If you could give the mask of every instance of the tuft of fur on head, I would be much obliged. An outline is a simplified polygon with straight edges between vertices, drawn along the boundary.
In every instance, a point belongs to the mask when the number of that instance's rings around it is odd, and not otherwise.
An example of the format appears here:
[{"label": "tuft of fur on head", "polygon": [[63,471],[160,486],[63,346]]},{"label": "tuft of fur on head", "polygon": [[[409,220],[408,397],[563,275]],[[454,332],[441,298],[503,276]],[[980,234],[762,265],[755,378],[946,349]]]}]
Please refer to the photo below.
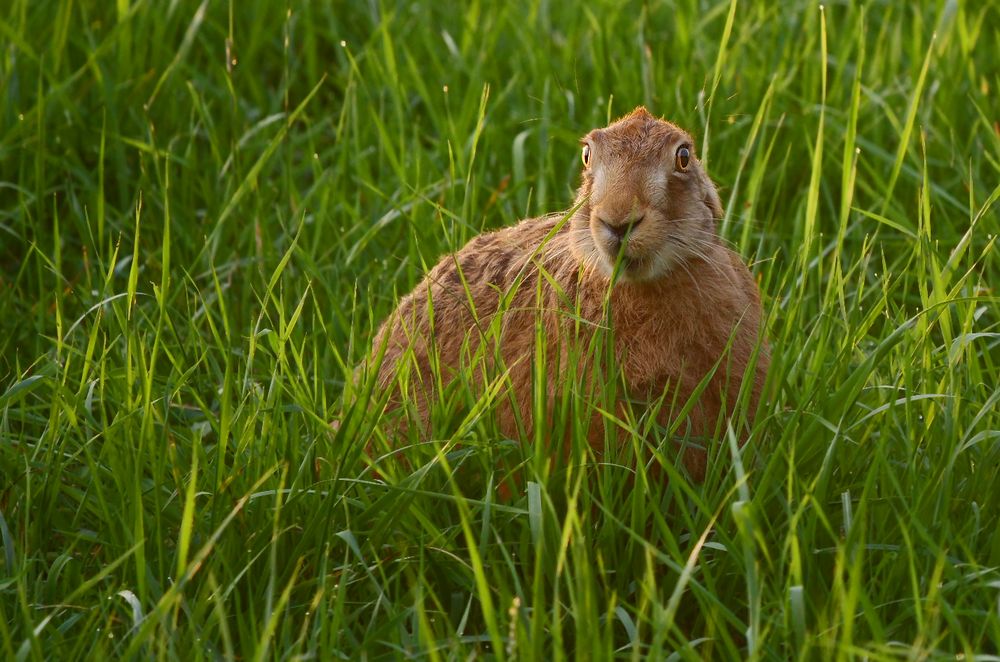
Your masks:
[{"label": "tuft of fur on head", "polygon": [[[723,214],[717,190],[696,157],[693,137],[676,125],[653,116],[641,106],[605,128],[592,131],[580,140],[589,153],[589,164],[585,164],[576,201],[578,208],[571,220],[572,253],[581,263],[610,278],[616,269],[621,281],[648,282],[663,278],[687,260],[703,256],[707,245],[715,235],[716,222]],[[688,151],[687,165],[681,169],[678,153],[682,148]]]}]

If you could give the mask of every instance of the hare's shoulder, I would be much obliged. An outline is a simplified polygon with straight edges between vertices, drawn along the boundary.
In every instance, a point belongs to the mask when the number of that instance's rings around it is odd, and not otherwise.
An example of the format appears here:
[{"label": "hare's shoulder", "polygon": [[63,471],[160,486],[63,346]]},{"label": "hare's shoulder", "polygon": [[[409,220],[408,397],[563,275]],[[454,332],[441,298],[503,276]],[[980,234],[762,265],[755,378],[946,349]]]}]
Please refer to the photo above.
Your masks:
[{"label": "hare's shoulder", "polygon": [[554,238],[554,231],[560,220],[561,215],[551,215],[541,217],[525,219],[513,225],[481,234],[469,241],[460,252],[484,253],[489,252],[533,252],[542,247]]},{"label": "hare's shoulder", "polygon": [[516,224],[478,235],[457,252],[443,257],[430,273],[431,280],[437,282],[450,282],[458,286],[462,281],[469,284],[505,285],[526,263],[545,249],[549,242],[556,240],[554,233],[560,216],[525,219]]}]

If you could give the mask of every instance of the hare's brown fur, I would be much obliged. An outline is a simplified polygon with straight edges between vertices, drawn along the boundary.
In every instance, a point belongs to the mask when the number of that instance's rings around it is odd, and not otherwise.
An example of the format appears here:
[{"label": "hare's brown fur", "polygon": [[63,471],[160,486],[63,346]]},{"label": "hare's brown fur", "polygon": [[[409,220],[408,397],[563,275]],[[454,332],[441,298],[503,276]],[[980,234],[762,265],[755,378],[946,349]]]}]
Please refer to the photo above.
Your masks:
[{"label": "hare's brown fur", "polygon": [[[751,414],[759,401],[769,361],[762,335],[760,300],[756,285],[745,263],[719,241],[714,227],[722,212],[717,191],[695,157],[692,138],[682,130],[640,108],[606,128],[583,137],[591,156],[572,213],[525,220],[514,226],[478,236],[459,251],[442,259],[380,328],[373,346],[386,352],[377,377],[381,387],[395,389],[389,406],[399,406],[404,389],[424,421],[437,384],[431,366],[438,364],[444,385],[481,348],[484,364],[494,366],[498,356],[512,386],[515,405],[506,397],[497,409],[502,433],[517,439],[517,418],[531,431],[531,400],[537,324],[541,324],[547,341],[547,386],[551,400],[566,387],[592,392],[598,368],[581,348],[593,339],[596,330],[611,326],[615,359],[630,399],[654,400],[668,393],[659,418],[668,424],[673,401],[679,409],[706,375],[715,371],[687,417],[685,429],[695,436],[712,437],[727,406],[731,410],[751,362]],[[415,360],[406,390],[394,382],[407,349]],[[704,471],[704,452],[688,449],[683,460],[696,476]],[[603,417],[596,415],[589,424],[589,437],[594,445],[604,438]],[[677,152],[682,146],[690,156],[686,169]],[[485,377],[478,373],[472,377],[481,384]]]}]

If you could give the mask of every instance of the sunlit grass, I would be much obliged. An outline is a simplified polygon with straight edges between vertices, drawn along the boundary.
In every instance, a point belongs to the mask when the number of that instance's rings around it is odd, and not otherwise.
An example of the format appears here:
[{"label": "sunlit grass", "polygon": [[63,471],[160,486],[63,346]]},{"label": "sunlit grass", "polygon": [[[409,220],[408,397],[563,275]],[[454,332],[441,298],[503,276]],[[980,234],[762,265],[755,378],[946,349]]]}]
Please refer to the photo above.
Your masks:
[{"label": "sunlit grass", "polygon": [[[289,657],[555,658],[884,659],[997,655],[1000,650],[1000,252],[999,3],[834,4],[741,2],[433,3],[11,2],[0,10],[0,655],[3,659]],[[640,104],[693,131],[727,208],[719,233],[750,262],[763,292],[772,348],[771,393],[744,448],[729,436],[714,441],[706,480],[692,483],[667,452],[652,457],[644,436],[596,455],[576,433],[569,458],[533,441],[504,440],[489,413],[504,389],[484,395],[459,383],[436,403],[434,435],[398,441],[371,379],[357,378],[378,324],[438,258],[484,230],[569,206],[576,181],[579,136]],[[594,403],[569,393],[555,406],[553,425],[566,430]],[[496,489],[513,475],[516,494],[503,500]]]}]

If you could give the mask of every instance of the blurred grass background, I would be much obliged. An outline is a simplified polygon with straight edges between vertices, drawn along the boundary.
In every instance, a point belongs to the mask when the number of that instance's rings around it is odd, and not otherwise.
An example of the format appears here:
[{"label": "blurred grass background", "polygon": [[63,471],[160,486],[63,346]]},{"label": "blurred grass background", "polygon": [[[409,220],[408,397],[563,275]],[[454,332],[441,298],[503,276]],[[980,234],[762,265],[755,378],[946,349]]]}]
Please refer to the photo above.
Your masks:
[{"label": "blurred grass background", "polygon": [[[914,659],[1000,654],[1000,309],[997,304],[1000,167],[1000,2],[677,2],[249,2],[8,0],[0,12],[0,651],[6,659],[386,657],[842,659]],[[775,396],[741,452],[721,444],[705,484],[648,482],[611,463],[567,477],[531,466],[525,492],[509,504],[495,501],[491,459],[504,439],[436,437],[434,448],[468,448],[462,459],[485,479],[459,481],[414,451],[414,473],[386,483],[375,478],[361,449],[380,429],[377,413],[340,398],[378,323],[439,256],[486,229],[568,206],[578,177],[578,137],[641,104],[691,130],[727,207],[719,232],[751,261],[766,298]],[[346,408],[354,418],[336,434],[327,424]]]}]

